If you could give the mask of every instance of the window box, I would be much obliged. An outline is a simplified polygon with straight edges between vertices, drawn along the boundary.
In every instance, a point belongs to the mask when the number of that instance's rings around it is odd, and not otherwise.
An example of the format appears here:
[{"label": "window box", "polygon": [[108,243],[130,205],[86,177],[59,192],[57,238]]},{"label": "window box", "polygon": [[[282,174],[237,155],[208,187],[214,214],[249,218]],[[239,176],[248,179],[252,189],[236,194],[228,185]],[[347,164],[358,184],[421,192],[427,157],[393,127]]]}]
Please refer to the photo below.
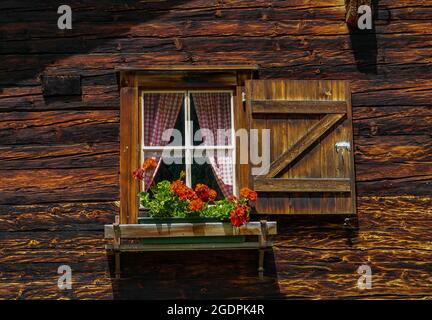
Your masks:
[{"label": "window box", "polygon": [[[112,244],[106,244],[107,251],[115,254],[115,273],[117,278],[120,278],[121,269],[120,264],[120,253],[125,252],[170,251],[221,250],[258,250],[259,254],[258,265],[259,276],[263,276],[264,268],[264,252],[272,248],[272,243],[267,236],[276,234],[276,222],[263,221],[249,222],[238,228],[233,226],[229,223],[222,222],[188,223],[175,223],[171,224],[167,223],[131,224],[123,224],[105,225],[105,239],[112,240]],[[141,243],[138,241],[149,238],[151,238],[159,240],[163,238],[168,239],[175,237],[237,237],[239,236],[249,236],[255,240],[231,243],[218,243],[213,241],[192,243]]]},{"label": "window box", "polygon": [[[245,235],[240,235],[238,236],[203,236],[181,237],[172,237],[164,238],[166,237],[154,238],[150,237],[141,239],[141,244],[182,244],[187,243],[191,244],[202,243],[237,243],[245,241]],[[203,224],[208,223],[216,223],[221,221],[216,218],[185,218],[169,217],[165,218],[153,217],[139,217],[138,220],[138,224],[154,225],[156,227],[161,227],[162,224],[169,225],[177,224],[182,223]],[[223,222],[224,227],[229,227],[231,224],[228,222]]]}]

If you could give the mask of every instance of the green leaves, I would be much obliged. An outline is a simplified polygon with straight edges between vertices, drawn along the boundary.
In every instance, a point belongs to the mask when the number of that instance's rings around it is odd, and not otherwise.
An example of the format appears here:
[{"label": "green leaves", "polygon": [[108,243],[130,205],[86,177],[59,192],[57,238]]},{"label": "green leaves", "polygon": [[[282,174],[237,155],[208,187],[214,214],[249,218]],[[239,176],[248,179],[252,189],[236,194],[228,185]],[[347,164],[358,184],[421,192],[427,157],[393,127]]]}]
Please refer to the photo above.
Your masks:
[{"label": "green leaves", "polygon": [[186,217],[187,213],[187,202],[180,199],[171,192],[170,187],[170,182],[165,180],[155,185],[150,188],[149,192],[141,192],[138,194],[141,203],[145,208],[149,210],[149,215],[152,217]]},{"label": "green leaves", "polygon": [[217,218],[221,220],[228,220],[230,215],[230,212],[234,209],[235,205],[235,204],[225,199],[214,202],[214,205],[207,205],[201,212],[201,216],[204,217],[210,217]]},{"label": "green leaves", "polygon": [[138,195],[140,202],[148,211],[150,217],[208,217],[217,218],[221,220],[228,220],[230,216],[230,213],[234,208],[236,204],[226,199],[216,201],[212,204],[205,203],[203,210],[193,212],[188,209],[188,201],[180,199],[176,194],[171,191],[171,182],[164,180],[151,187],[148,192],[140,192]]}]

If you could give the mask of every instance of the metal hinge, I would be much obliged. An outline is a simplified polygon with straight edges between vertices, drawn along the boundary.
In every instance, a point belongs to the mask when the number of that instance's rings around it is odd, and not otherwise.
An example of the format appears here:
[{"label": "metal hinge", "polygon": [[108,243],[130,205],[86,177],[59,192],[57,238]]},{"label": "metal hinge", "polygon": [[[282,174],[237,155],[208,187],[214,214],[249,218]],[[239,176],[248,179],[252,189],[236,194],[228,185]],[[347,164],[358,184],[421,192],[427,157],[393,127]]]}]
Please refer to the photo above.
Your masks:
[{"label": "metal hinge", "polygon": [[338,152],[342,149],[345,149],[349,151],[351,150],[351,146],[350,142],[346,141],[340,141],[335,144],[336,151]]}]

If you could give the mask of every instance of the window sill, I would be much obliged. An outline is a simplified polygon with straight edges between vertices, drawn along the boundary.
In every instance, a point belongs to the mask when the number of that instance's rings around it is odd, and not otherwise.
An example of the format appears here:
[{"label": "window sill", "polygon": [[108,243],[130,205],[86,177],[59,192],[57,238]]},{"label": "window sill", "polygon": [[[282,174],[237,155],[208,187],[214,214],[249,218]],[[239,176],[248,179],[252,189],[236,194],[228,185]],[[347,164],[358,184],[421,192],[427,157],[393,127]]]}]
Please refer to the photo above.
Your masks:
[{"label": "window sill", "polygon": [[117,236],[118,239],[136,239],[154,237],[171,237],[212,236],[225,236],[248,235],[262,236],[269,235],[273,235],[277,234],[277,223],[271,221],[267,222],[248,222],[243,226],[238,228],[234,227],[228,222],[210,222],[182,223],[172,223],[135,224],[105,225],[105,239],[115,239],[116,229],[118,233]]}]

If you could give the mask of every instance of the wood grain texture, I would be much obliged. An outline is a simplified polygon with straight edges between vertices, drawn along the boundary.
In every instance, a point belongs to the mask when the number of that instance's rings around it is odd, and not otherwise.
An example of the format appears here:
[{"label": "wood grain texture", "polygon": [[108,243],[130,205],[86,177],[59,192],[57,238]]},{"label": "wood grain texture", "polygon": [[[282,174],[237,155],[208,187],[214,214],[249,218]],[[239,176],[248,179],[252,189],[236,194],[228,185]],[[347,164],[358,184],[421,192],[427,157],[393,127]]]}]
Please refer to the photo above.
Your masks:
[{"label": "wood grain texture", "polygon": [[[70,110],[96,110],[100,109],[107,110],[119,110],[119,94],[117,84],[110,84],[115,78],[114,72],[110,77],[104,76],[98,76],[85,79],[82,80],[82,93],[81,97],[58,98],[44,98],[40,86],[25,86],[6,88],[0,91],[0,112],[17,111],[47,111]],[[102,81],[102,83],[91,81],[86,79]]]},{"label": "wood grain texture", "polygon": [[353,26],[357,26],[358,19],[360,15],[359,16],[358,10],[360,6],[365,5],[369,6],[372,10],[372,1],[370,0],[345,0],[346,12],[346,16],[345,20],[349,25]]},{"label": "wood grain texture", "polygon": [[308,130],[305,135],[300,138],[294,145],[273,162],[271,164],[269,172],[265,177],[273,178],[299,157],[315,142],[319,139],[339,121],[343,118],[343,114],[336,114],[332,115],[327,115],[319,121]]},{"label": "wood grain texture", "polygon": [[139,205],[137,195],[139,191],[139,185],[136,179],[133,178],[132,173],[140,167],[139,159],[139,132],[140,128],[139,121],[140,117],[139,106],[139,96],[138,89],[135,85],[136,80],[134,76],[124,75],[122,80],[128,86],[120,88],[120,96],[121,100],[120,113],[121,118],[120,127],[120,192],[120,210],[119,223],[137,223]]},{"label": "wood grain texture", "polygon": [[[234,227],[229,223],[216,222],[214,223],[186,223],[164,224],[121,224],[119,225],[121,237],[135,239],[133,238],[152,237],[172,237],[195,236],[216,236],[249,235],[262,235],[260,222],[249,222],[241,227],[238,228]],[[105,238],[110,239],[114,238],[114,230],[113,225],[105,225]],[[268,224],[268,235],[274,235],[277,231],[277,223],[268,221],[267,226]]]},{"label": "wood grain texture", "polygon": [[288,114],[296,113],[301,114],[305,114],[315,113],[319,114],[328,113],[342,113],[346,112],[346,103],[342,101],[291,101],[275,100],[271,101],[265,100],[256,100],[251,102],[252,114],[264,114],[268,113],[283,114],[287,113]]},{"label": "wood grain texture", "polygon": [[56,202],[51,204],[13,205],[0,205],[0,231],[5,232],[19,231],[22,232],[47,230],[54,231],[101,230],[101,225],[113,223],[115,214],[118,214],[118,209],[113,202],[64,203]]},{"label": "wood grain texture", "polygon": [[119,115],[118,111],[74,111],[70,112],[60,111],[47,111],[42,113],[36,112],[10,112],[2,114],[0,120],[0,140],[3,145],[28,145],[33,144],[37,145],[79,143],[90,143],[118,141],[119,127]]},{"label": "wood grain texture", "polygon": [[119,146],[117,142],[104,142],[100,143],[63,144],[55,145],[20,145],[0,147],[0,170],[6,170],[24,167],[27,169],[60,169],[101,167],[112,168],[117,168],[119,165]]},{"label": "wood grain texture", "polygon": [[[270,1],[266,0],[112,1],[68,1],[74,11],[74,27],[65,34],[51,24],[58,19],[57,4],[51,1],[5,0],[0,2],[1,17],[0,30],[0,299],[57,299],[278,298],[431,299],[432,202],[431,193],[431,129],[432,73],[431,54],[432,6],[428,0],[378,1],[374,31],[367,34],[351,33],[345,21],[346,8],[343,1],[321,0]],[[115,68],[121,65],[156,64],[260,64],[259,79],[342,79],[351,81],[358,217],[352,221],[354,229],[342,228],[343,216],[335,220],[324,216],[277,217],[279,230],[273,253],[266,256],[268,276],[261,282],[256,277],[257,257],[254,252],[225,252],[124,255],[125,279],[116,282],[111,275],[112,261],[103,248],[103,225],[113,222],[118,209],[112,202],[119,200],[118,188],[120,99]],[[80,97],[43,98],[41,74],[80,74],[82,82]],[[70,264],[74,273],[74,288],[68,292],[57,289],[57,269],[60,264]],[[373,290],[359,291],[356,286],[358,266],[366,263],[372,267],[374,277]],[[341,202],[344,198],[328,202],[324,213]],[[315,157],[334,157],[333,151],[316,153]],[[337,166],[320,173],[324,176],[336,174]],[[273,156],[290,141],[280,140]],[[303,173],[316,173],[315,168],[308,163]],[[236,125],[246,127],[248,116],[244,109],[245,117]],[[280,133],[292,129],[279,121]],[[266,119],[261,119],[261,126],[266,127]],[[273,199],[278,205],[286,200]]]},{"label": "wood grain texture", "polygon": [[[180,256],[167,253],[132,254],[123,256],[125,278],[118,282],[110,277],[111,259],[107,259],[103,249],[102,231],[72,232],[57,231],[12,233],[8,232],[1,233],[2,253],[0,257],[1,296],[7,298],[21,299],[30,298],[108,299],[143,298],[214,298],[221,296],[232,298],[369,298],[430,298],[430,251],[432,240],[427,224],[432,222],[431,198],[408,197],[370,198],[359,198],[359,229],[350,231],[341,227],[341,222],[288,217],[279,221],[282,233],[275,237],[275,249],[267,258],[267,275],[263,281],[258,281],[256,274],[256,255],[252,252],[214,252],[184,253]],[[55,288],[57,279],[53,273],[61,263],[69,263],[74,271],[74,288],[68,294]],[[361,291],[356,288],[357,275],[356,270],[361,263],[370,265],[374,273],[374,285],[372,291]],[[405,219],[411,219],[408,225]]]},{"label": "wood grain texture", "polygon": [[[256,207],[257,212],[269,214],[355,214],[355,186],[353,181],[343,181],[339,179],[354,179],[353,162],[353,155],[350,148],[338,151],[335,147],[336,142],[347,142],[352,145],[350,90],[347,81],[329,81],[271,80],[254,80],[246,82],[247,100],[247,108],[253,108],[254,101],[265,101],[270,108],[265,115],[263,110],[258,114],[252,112],[249,120],[251,129],[263,130],[270,129],[270,166],[263,167],[253,179],[253,187],[260,192]],[[311,113],[281,113],[270,105],[275,101],[299,104],[310,101],[309,110],[318,109],[328,101],[327,110],[330,106],[337,110],[342,103],[345,113],[320,113],[312,111]]]},{"label": "wood grain texture", "polygon": [[98,168],[78,169],[39,169],[31,170],[31,174],[25,170],[9,170],[1,171],[0,194],[0,204],[26,204],[49,203],[61,201],[110,201],[118,199],[118,172],[116,169]]},{"label": "wood grain texture", "polygon": [[255,191],[262,192],[348,192],[351,190],[350,179],[322,179],[324,178],[316,179],[291,179],[275,178],[271,179],[267,178],[255,178],[254,181]]}]

